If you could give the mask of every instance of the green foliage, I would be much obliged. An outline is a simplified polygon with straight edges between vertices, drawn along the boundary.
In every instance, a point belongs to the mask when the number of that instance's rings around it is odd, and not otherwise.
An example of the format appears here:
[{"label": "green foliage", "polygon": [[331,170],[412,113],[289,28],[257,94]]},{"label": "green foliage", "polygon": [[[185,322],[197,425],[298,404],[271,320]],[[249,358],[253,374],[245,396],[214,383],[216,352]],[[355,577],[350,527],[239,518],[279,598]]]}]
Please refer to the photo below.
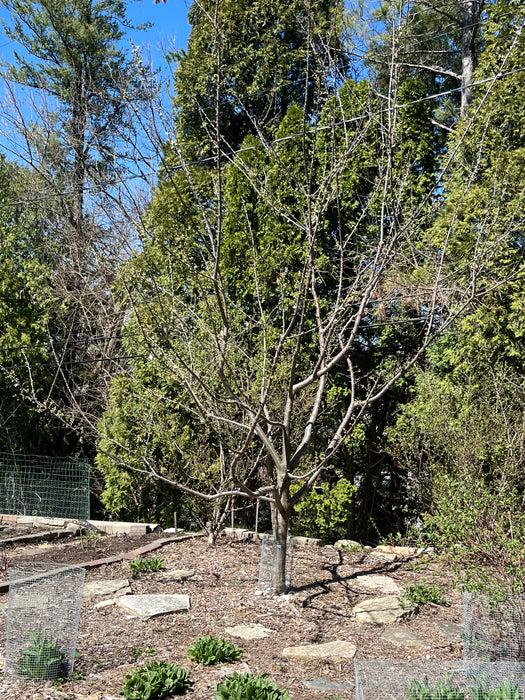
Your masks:
[{"label": "green foliage", "polygon": [[131,571],[135,574],[156,572],[162,569],[164,565],[164,560],[156,556],[152,557],[153,558],[146,559],[139,557],[135,559],[130,562],[130,567]]},{"label": "green foliage", "polygon": [[242,650],[236,647],[230,642],[221,638],[214,638],[210,636],[198,637],[192,645],[186,650],[189,657],[194,661],[202,665],[207,666],[234,661],[240,658],[242,654]]},{"label": "green foliage", "polygon": [[[294,509],[297,520],[299,531],[307,536],[320,538],[326,541],[335,541],[345,535],[349,509],[354,497],[356,489],[346,478],[340,478],[334,485],[324,482],[304,495],[300,501],[294,504]],[[302,485],[300,481],[291,489],[292,495],[298,492]]]},{"label": "green foliage", "polygon": [[154,649],[150,647],[146,648],[136,647],[130,650],[130,654],[131,658],[135,661],[142,655],[148,656],[152,656],[157,654],[158,652]]},{"label": "green foliage", "polygon": [[121,693],[129,700],[158,700],[174,695],[183,695],[192,685],[187,671],[181,668],[177,664],[164,661],[154,661],[144,667],[127,674]]},{"label": "green foliage", "polygon": [[484,679],[478,680],[475,686],[470,688],[470,692],[473,700],[520,700],[520,689],[519,685],[514,685],[509,681],[505,681],[495,688],[489,690],[487,680],[485,677]]},{"label": "green foliage", "polygon": [[36,631],[29,631],[29,635],[31,640],[31,645],[26,649],[22,650],[16,665],[17,673],[34,678],[43,679],[54,679],[68,676],[68,665],[66,656],[57,641],[43,635],[40,629]]},{"label": "green foliage", "polygon": [[276,684],[270,681],[261,675],[243,674],[233,673],[225,678],[224,681],[217,685],[213,696],[215,700],[289,700],[289,696],[286,690],[280,690]]},{"label": "green foliage", "polygon": [[442,586],[434,586],[423,581],[417,584],[411,584],[406,587],[402,600],[405,600],[412,604],[418,605],[433,604],[444,606],[448,606],[450,605],[444,596]]},{"label": "green foliage", "polygon": [[431,688],[427,677],[425,676],[422,682],[412,679],[406,689],[409,700],[464,700],[464,692],[453,684],[453,674],[447,676],[445,681],[437,681],[435,688]]}]

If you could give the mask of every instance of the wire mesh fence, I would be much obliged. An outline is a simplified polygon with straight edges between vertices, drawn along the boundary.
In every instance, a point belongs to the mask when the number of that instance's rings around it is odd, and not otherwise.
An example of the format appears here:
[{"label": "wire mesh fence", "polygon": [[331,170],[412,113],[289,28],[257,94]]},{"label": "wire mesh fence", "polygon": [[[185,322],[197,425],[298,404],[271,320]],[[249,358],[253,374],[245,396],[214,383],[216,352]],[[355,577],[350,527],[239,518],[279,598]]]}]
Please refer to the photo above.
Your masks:
[{"label": "wire mesh fence", "polygon": [[[279,564],[281,551],[285,545],[283,541],[276,540],[273,536],[265,534],[262,538],[261,555],[257,590],[262,593],[267,593],[275,590],[279,575]],[[288,590],[291,584],[291,578],[293,554],[293,538],[289,537],[286,543],[285,577],[285,585]]]},{"label": "wire mesh fence", "polygon": [[[356,700],[518,700],[525,698],[525,680],[516,669],[500,669],[489,676],[470,676],[461,660],[442,660],[438,661],[416,660],[355,660],[355,686]],[[510,676],[504,672],[511,670]]]},{"label": "wire mesh fence", "polygon": [[73,670],[85,572],[85,568],[56,564],[35,563],[31,562],[9,570],[9,586],[5,672],[33,679],[52,679],[69,677]]},{"label": "wire mesh fence", "polygon": [[90,519],[89,486],[90,467],[88,459],[62,458],[39,456],[28,456],[0,453],[0,513],[8,514],[70,518],[77,519]]},{"label": "wire mesh fence", "polygon": [[525,678],[525,596],[509,596],[497,602],[486,596],[476,593],[465,593],[463,597],[463,655],[466,672],[472,677],[486,677],[491,682],[496,682],[504,676],[520,684]]}]

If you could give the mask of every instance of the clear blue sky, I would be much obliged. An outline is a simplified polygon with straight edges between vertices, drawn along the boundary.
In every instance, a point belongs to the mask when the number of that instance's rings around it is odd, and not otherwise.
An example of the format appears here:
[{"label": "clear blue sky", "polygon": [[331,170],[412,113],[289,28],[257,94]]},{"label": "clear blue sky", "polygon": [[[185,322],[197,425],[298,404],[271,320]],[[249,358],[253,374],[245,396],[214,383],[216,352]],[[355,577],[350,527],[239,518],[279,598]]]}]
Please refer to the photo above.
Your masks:
[{"label": "clear blue sky", "polygon": [[127,14],[133,24],[139,24],[147,22],[153,23],[153,27],[146,31],[134,33],[132,37],[133,42],[142,47],[149,44],[155,64],[160,59],[165,48],[185,48],[190,27],[187,22],[188,6],[192,3],[188,0],[168,0],[164,3],[154,4],[154,0],[129,0]]}]

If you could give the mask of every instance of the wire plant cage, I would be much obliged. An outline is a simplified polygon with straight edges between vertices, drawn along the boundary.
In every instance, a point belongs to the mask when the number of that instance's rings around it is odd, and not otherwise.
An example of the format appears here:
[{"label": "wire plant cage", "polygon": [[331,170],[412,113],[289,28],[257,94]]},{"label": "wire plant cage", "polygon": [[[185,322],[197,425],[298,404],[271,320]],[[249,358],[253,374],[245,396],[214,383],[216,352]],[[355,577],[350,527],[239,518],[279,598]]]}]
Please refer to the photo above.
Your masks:
[{"label": "wire plant cage", "polygon": [[525,682],[514,676],[472,677],[467,674],[462,661],[459,659],[434,661],[420,660],[358,660],[354,661],[355,673],[355,700],[516,700],[525,698]]},{"label": "wire plant cage", "polygon": [[[257,590],[261,593],[269,593],[275,590],[278,579],[278,570],[279,550],[285,546],[285,542],[277,540],[271,535],[265,534],[262,538],[261,555]],[[285,583],[286,590],[290,588],[293,556],[293,537],[288,537],[286,544]]]},{"label": "wire plant cage", "polygon": [[26,679],[49,680],[70,677],[73,671],[85,573],[85,568],[73,566],[30,562],[9,570],[9,586],[5,664],[5,674],[17,675]]},{"label": "wire plant cage", "polygon": [[83,520],[89,519],[90,511],[89,493],[90,485],[90,465],[88,459],[17,455],[0,453],[0,513],[20,515],[69,518]]},{"label": "wire plant cage", "polygon": [[470,677],[487,678],[491,683],[509,678],[513,683],[521,685],[525,683],[525,596],[515,595],[506,596],[502,601],[496,601],[485,595],[478,593],[463,593],[463,656],[466,672]]}]

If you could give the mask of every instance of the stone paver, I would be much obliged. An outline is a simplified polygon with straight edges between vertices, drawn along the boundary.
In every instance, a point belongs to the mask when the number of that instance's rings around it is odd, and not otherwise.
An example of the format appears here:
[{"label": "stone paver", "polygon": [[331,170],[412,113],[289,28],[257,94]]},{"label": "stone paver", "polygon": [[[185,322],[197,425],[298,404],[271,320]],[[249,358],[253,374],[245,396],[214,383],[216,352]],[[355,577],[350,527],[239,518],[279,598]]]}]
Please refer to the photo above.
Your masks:
[{"label": "stone paver", "polygon": [[445,621],[441,622],[438,622],[435,624],[436,630],[446,638],[449,642],[454,643],[462,643],[463,639],[463,627],[461,624]]},{"label": "stone paver", "polygon": [[225,628],[225,632],[235,637],[238,637],[247,640],[252,640],[261,639],[269,636],[273,631],[266,628],[259,624],[252,624],[248,625],[238,625],[233,627]]},{"label": "stone paver", "polygon": [[414,612],[415,608],[405,603],[402,607],[398,596],[391,595],[367,600],[356,605],[353,610],[357,620],[361,623],[382,624],[387,624],[392,623],[409,616]]},{"label": "stone paver", "polygon": [[322,678],[307,679],[303,678],[302,683],[307,687],[314,690],[318,690],[326,692],[335,692],[350,691],[354,690],[354,684],[330,681]]},{"label": "stone paver", "polygon": [[188,595],[152,594],[146,594],[142,595],[132,595],[120,597],[116,599],[116,604],[128,612],[146,619],[163,614],[187,611],[190,607],[190,599]]},{"label": "stone paver", "polygon": [[351,584],[359,589],[371,589],[386,594],[399,594],[403,591],[391,577],[379,574],[368,574],[366,575],[360,575],[351,581]]},{"label": "stone paver", "polygon": [[83,600],[89,600],[101,598],[110,598],[131,594],[131,588],[128,579],[118,579],[116,580],[97,580],[88,582],[84,584],[83,593]]},{"label": "stone paver", "polygon": [[317,659],[321,658],[334,660],[353,659],[357,650],[355,646],[348,642],[336,640],[328,643],[316,644],[284,648],[282,654],[284,657],[295,658],[308,658]]},{"label": "stone paver", "polygon": [[428,647],[428,643],[421,637],[406,627],[398,626],[393,627],[387,627],[380,636],[382,640],[398,645],[408,647]]}]

